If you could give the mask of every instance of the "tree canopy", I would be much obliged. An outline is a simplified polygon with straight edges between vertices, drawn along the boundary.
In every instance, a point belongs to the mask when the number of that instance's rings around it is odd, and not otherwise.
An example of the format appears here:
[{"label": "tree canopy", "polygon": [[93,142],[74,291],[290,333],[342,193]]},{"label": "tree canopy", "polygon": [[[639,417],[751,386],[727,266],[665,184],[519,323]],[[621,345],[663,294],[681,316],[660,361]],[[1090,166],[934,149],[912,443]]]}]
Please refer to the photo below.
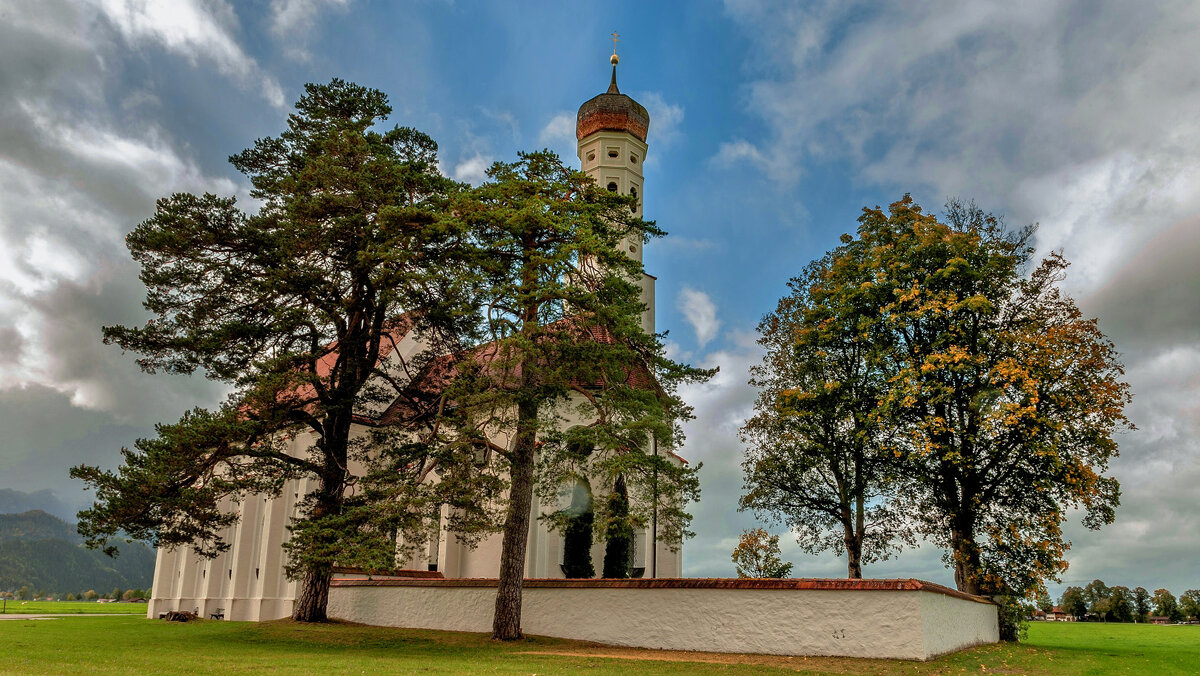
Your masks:
[{"label": "tree canopy", "polygon": [[784,578],[790,575],[794,564],[782,561],[778,535],[772,535],[762,528],[744,530],[731,556],[739,578]]},{"label": "tree canopy", "polygon": [[849,273],[845,260],[829,255],[807,266],[803,274],[789,281],[791,292],[759,323],[760,343],[766,351],[762,364],[752,367],[750,384],[760,389],[753,416],[744,424],[740,434],[747,447],[743,461],[744,491],[740,506],[787,525],[804,550],[814,553],[829,549],[847,556],[848,578],[862,578],[862,564],[887,558],[903,543],[912,543],[912,527],[900,516],[895,500],[900,484],[895,480],[889,438],[895,431],[881,415],[882,394],[887,384],[877,363],[879,346],[869,332],[874,307],[858,300],[859,277]]},{"label": "tree canopy", "polygon": [[[899,483],[917,532],[945,549],[959,589],[970,592],[1032,594],[1067,568],[1062,523],[1070,510],[1079,509],[1090,529],[1112,522],[1119,499],[1119,483],[1104,473],[1118,450],[1114,434],[1131,427],[1122,410],[1131,398],[1114,345],[1060,288],[1068,262],[1055,252],[1036,262],[1031,241],[1035,228],[1011,229],[973,205],[950,201],[943,221],[926,213],[908,195],[886,209],[864,209],[857,230],[793,284],[793,294],[764,323],[770,370],[758,411],[768,422],[747,424],[752,436],[792,452],[779,464],[797,474],[828,465],[830,439],[843,457],[887,460],[865,485],[879,493],[883,478]],[[761,451],[752,450],[747,459],[748,504],[770,492],[754,492]],[[855,494],[836,482],[824,481],[836,497]]]},{"label": "tree canopy", "polygon": [[[474,322],[454,261],[461,260],[466,236],[444,206],[460,187],[438,173],[435,143],[426,135],[408,128],[376,129],[392,110],[384,93],[335,79],[324,85],[308,84],[280,136],[261,139],[229,161],[249,178],[261,207],[253,214],[241,211],[230,196],[178,194],[158,200],[155,214],[128,234],[127,242],[147,290],[145,306],[153,316],[143,327],[106,326],[104,340],[140,354],[141,368],[186,374],[198,370],[233,387],[228,401],[216,411],[194,410],[123,451],[124,463],[116,473],[82,465],[71,472],[97,489],[97,504],[81,513],[80,529],[93,545],[105,545],[120,532],[167,547],[188,546],[209,557],[227,548],[223,531],[237,520],[236,503],[247,494],[277,495],[286,480],[311,477],[316,488],[301,503],[292,573],[303,580],[294,615],[299,620],[323,620],[331,567],[352,537],[343,510],[346,487],[357,480],[346,468],[363,444],[351,441],[351,426],[404,387],[404,381],[436,355],[460,349]],[[418,331],[429,349],[405,359],[395,347],[408,331]],[[434,445],[409,443],[404,466],[428,466]],[[308,452],[292,452],[287,437],[307,433],[314,441]]]},{"label": "tree canopy", "polygon": [[[680,424],[691,412],[675,393],[680,383],[705,379],[710,373],[667,360],[660,339],[642,328],[641,264],[624,253],[625,243],[662,235],[654,224],[637,218],[629,207],[635,198],[600,189],[588,175],[565,167],[553,152],[522,153],[516,162],[493,164],[483,185],[460,196],[453,209],[480,248],[474,263],[486,342],[457,360],[445,393],[454,403],[454,414],[446,417],[447,433],[484,446],[510,482],[504,520],[500,576],[493,635],[500,640],[520,637],[520,602],[533,495],[540,494],[544,504],[561,504],[560,494],[588,476],[593,485],[613,486],[623,476],[630,492],[629,512],[615,515],[608,500],[596,500],[594,529],[606,534],[615,520],[642,528],[656,509],[660,538],[675,547],[688,534],[686,504],[699,494],[695,468],[668,462],[666,454],[683,440]],[[578,514],[565,507],[547,515],[553,527],[566,528]],[[499,429],[505,431],[503,444],[492,439]]]}]

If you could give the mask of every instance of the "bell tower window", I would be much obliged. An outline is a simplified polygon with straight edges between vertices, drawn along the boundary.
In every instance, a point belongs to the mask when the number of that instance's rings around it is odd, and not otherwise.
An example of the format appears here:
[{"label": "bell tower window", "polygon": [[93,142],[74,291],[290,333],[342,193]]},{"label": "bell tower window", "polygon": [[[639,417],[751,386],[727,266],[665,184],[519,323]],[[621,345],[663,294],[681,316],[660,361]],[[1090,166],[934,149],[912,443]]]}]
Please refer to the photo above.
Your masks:
[{"label": "bell tower window", "polygon": [[618,186],[616,182],[610,181],[607,185],[607,190],[611,192],[615,192],[618,190]]}]

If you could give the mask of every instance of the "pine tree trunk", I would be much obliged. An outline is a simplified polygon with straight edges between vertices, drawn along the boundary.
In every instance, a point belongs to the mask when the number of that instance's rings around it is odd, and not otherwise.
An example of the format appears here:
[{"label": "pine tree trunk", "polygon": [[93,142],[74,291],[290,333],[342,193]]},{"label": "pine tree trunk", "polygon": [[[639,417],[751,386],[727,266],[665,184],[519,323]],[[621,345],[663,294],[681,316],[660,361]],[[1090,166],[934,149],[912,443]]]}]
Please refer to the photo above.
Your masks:
[{"label": "pine tree trunk", "polygon": [[327,620],[327,605],[332,571],[308,571],[301,582],[299,595],[294,606],[293,620],[303,622],[323,622]]},{"label": "pine tree trunk", "polygon": [[522,592],[532,503],[537,407],[537,403],[522,401],[518,406],[517,434],[510,471],[510,492],[502,543],[502,549],[492,637],[497,640],[514,640],[522,638],[521,625]]},{"label": "pine tree trunk", "polygon": [[[321,441],[327,445],[325,467],[321,477],[314,505],[308,517],[315,520],[329,515],[341,513],[343,499],[343,488],[346,475],[345,469],[346,447],[348,440],[348,423],[341,426],[347,432]],[[304,574],[293,610],[292,619],[301,622],[323,622],[327,620],[327,609],[333,561],[313,564]]]}]

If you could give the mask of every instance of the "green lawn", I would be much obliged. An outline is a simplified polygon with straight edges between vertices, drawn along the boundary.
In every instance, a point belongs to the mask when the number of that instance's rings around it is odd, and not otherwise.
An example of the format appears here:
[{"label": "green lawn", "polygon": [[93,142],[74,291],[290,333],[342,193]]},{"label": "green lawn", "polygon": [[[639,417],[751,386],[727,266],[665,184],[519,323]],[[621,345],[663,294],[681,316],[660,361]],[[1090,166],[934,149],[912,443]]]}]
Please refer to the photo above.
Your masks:
[{"label": "green lawn", "polygon": [[[396,674],[409,673],[566,674],[581,671],[597,675],[666,674],[911,674],[996,673],[1019,674],[1191,674],[1200,669],[1200,626],[1178,627],[1045,623],[1032,626],[1028,644],[979,647],[927,663],[876,660],[751,656],[725,656],[607,648],[579,642],[542,638],[500,645],[482,635],[341,625],[301,625],[283,621],[262,624],[204,621],[182,624],[127,617],[0,621],[0,672],[7,674],[86,674],[91,675],[144,673],[249,674]],[[119,650],[102,650],[98,646],[120,646]]]},{"label": "green lawn", "polygon": [[148,603],[97,603],[93,601],[30,601],[8,600],[0,604],[1,611],[8,614],[33,614],[40,613],[63,614],[90,614],[94,613],[144,616],[147,611]]}]

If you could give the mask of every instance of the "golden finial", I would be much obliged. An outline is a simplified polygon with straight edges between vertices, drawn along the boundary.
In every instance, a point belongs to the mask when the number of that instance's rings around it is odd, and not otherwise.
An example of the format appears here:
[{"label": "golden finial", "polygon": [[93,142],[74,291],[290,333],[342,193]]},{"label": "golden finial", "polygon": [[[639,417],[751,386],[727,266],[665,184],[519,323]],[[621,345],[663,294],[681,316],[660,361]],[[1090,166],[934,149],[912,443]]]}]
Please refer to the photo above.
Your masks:
[{"label": "golden finial", "polygon": [[615,31],[611,33],[611,38],[613,42],[613,53],[610,59],[610,63],[614,66],[618,64],[619,60],[616,49],[616,44],[620,38],[619,34]]}]

